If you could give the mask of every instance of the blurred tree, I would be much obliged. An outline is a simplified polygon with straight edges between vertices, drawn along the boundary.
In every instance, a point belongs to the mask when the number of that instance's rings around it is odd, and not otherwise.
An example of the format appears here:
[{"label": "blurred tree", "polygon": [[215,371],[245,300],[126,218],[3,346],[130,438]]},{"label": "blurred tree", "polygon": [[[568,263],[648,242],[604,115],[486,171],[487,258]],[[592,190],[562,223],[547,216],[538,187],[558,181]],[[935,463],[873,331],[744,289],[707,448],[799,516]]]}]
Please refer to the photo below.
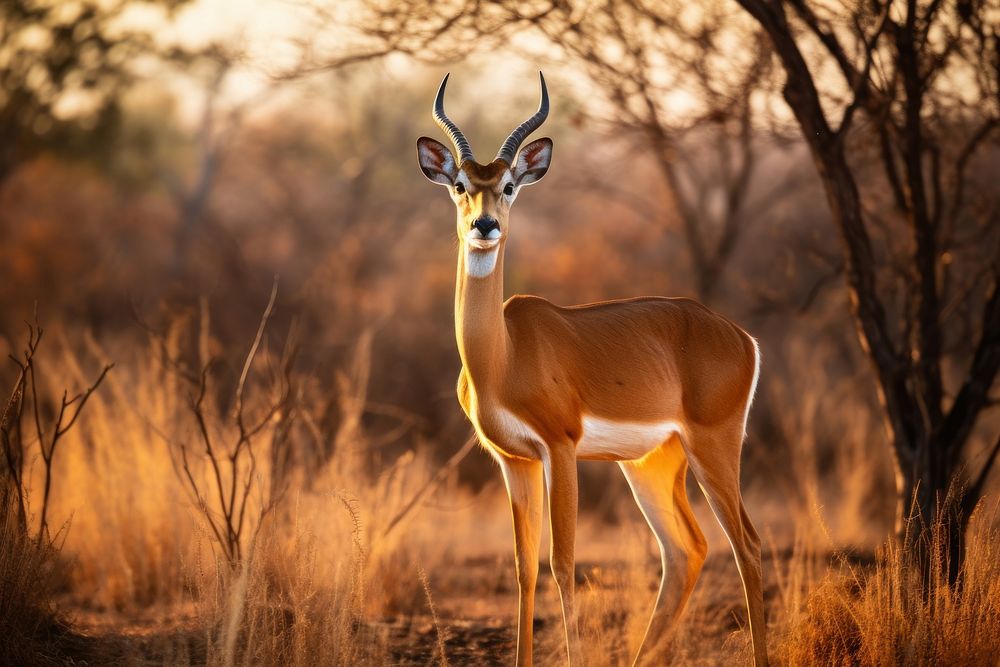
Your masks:
[{"label": "blurred tree", "polygon": [[[118,122],[121,95],[133,78],[132,61],[138,54],[152,54],[156,48],[148,30],[130,27],[123,15],[129,3],[124,0],[110,1],[6,0],[0,4],[0,184],[19,166],[44,151],[72,152],[82,155],[99,155],[111,145],[109,139]],[[138,4],[157,6],[171,13],[189,0],[152,0]]]},{"label": "blurred tree", "polygon": [[[223,86],[243,57],[238,51],[231,51],[219,45],[213,45],[200,54],[207,71],[202,112],[197,130],[195,166],[188,182],[177,172],[164,163],[155,167],[171,195],[178,212],[179,223],[176,234],[172,265],[172,272],[175,278],[183,278],[191,255],[193,240],[200,226],[206,226],[206,211],[213,188],[216,184],[220,162],[244,123],[246,114],[275,92],[275,86],[267,86],[250,97],[231,104],[221,112],[218,107]],[[236,267],[237,263],[229,262],[230,266]],[[158,156],[152,155],[154,162]]]},{"label": "blurred tree", "polygon": [[[792,174],[769,178],[766,187],[753,188],[766,135],[760,127],[765,118],[767,97],[760,95],[769,79],[771,56],[764,34],[738,14],[735,7],[716,3],[693,12],[680,0],[653,3],[619,0],[588,2],[508,0],[494,3],[367,0],[367,14],[359,23],[381,50],[402,52],[423,60],[450,61],[476,50],[490,50],[519,37],[529,28],[546,40],[522,40],[526,50],[566,70],[578,72],[603,102],[585,107],[596,121],[638,140],[638,154],[652,157],[670,198],[659,211],[676,211],[694,275],[694,289],[701,300],[709,303],[717,297],[725,272],[751,220],[762,217],[797,182]],[[627,185],[606,178],[589,180],[582,185],[603,191],[613,198],[629,198]],[[749,42],[753,48],[731,48]]]},{"label": "blurred tree", "polygon": [[[626,131],[640,141],[639,153],[650,152],[671,198],[663,210],[676,210],[694,274],[694,287],[699,298],[707,303],[715,300],[731,259],[750,222],[767,211],[792,182],[791,178],[772,179],[768,186],[754,191],[750,186],[757,174],[764,133],[759,131],[762,110],[754,104],[769,76],[771,55],[762,35],[733,19],[731,7],[719,3],[697,12],[684,11],[684,2],[638,3],[627,0],[611,0],[590,6],[565,4],[536,23],[553,44],[561,46],[570,66],[577,66],[604,97],[608,111],[602,119],[616,132]],[[736,50],[726,46],[735,40],[753,44],[753,48]],[[616,187],[612,179],[603,179],[604,187]]]},{"label": "blurred tree", "polygon": [[952,521],[952,576],[957,575],[965,522],[982,494],[987,475],[1000,450],[1000,438],[984,452],[984,463],[972,467],[969,442],[984,410],[994,403],[989,393],[1000,368],[1000,199],[994,179],[973,167],[991,141],[995,147],[1000,113],[1000,6],[996,1],[964,0],[954,3],[879,0],[849,5],[847,9],[799,0],[738,0],[768,34],[786,76],[783,94],[809,147],[825,190],[832,219],[840,231],[845,258],[844,273],[861,344],[872,364],[897,469],[897,530],[901,530],[911,497],[927,522],[939,517],[940,504],[955,481],[961,483],[958,506],[965,520]]}]

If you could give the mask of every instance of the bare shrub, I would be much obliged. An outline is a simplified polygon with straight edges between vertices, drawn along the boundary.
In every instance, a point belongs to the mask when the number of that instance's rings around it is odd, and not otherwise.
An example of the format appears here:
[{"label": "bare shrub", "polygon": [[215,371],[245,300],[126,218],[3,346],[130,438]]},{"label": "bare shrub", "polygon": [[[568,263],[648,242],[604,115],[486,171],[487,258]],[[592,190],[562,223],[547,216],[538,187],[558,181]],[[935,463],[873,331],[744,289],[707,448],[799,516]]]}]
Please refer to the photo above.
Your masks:
[{"label": "bare shrub", "polygon": [[[212,363],[205,362],[198,376],[196,395],[190,399],[190,407],[196,423],[199,443],[211,472],[211,481],[207,485],[197,479],[191,465],[188,441],[182,439],[178,444],[180,463],[177,473],[189,491],[230,567],[235,570],[242,565],[246,540],[245,528],[250,525],[250,543],[254,540],[264,519],[280,498],[281,490],[272,484],[266,498],[260,498],[256,516],[248,519],[247,510],[255,482],[263,488],[258,473],[258,455],[254,447],[266,428],[272,431],[272,448],[279,448],[287,431],[288,407],[289,388],[286,382],[277,399],[265,406],[254,421],[249,422],[245,410],[247,382],[277,297],[276,281],[245,360],[234,391],[229,419],[219,417],[218,421],[235,429],[230,446],[219,440],[227,436],[210,424],[206,399]],[[290,358],[286,358],[281,378],[289,378]],[[273,453],[270,460],[278,460]]]},{"label": "bare shrub", "polygon": [[53,462],[57,447],[63,437],[73,427],[90,397],[101,383],[113,365],[106,365],[94,382],[83,391],[71,397],[64,388],[58,408],[52,408],[54,416],[47,427],[43,414],[48,406],[44,406],[39,398],[38,382],[36,378],[36,356],[44,330],[36,324],[27,324],[28,341],[20,359],[11,355],[11,359],[18,368],[17,378],[0,419],[0,438],[4,448],[5,479],[17,500],[17,516],[23,530],[29,531],[26,500],[25,459],[29,454],[30,442],[26,442],[23,423],[26,406],[30,404],[34,438],[43,467],[43,487],[37,533],[38,544],[51,540],[47,519],[53,476]]},{"label": "bare shrub", "polygon": [[[3,460],[0,469],[0,624],[4,629],[4,640],[0,644],[0,664],[52,664],[59,655],[79,654],[84,650],[80,641],[63,621],[53,602],[56,591],[66,583],[66,565],[59,557],[60,542],[55,541],[48,528],[47,515],[53,480],[53,463],[58,444],[76,423],[89,398],[101,383],[111,367],[106,366],[92,385],[70,399],[65,389],[47,428],[46,407],[41,401],[36,372],[37,354],[43,332],[40,326],[28,324],[26,346],[20,358],[10,356],[17,368],[16,379],[0,416],[0,441],[3,447]],[[32,529],[34,518],[28,496],[26,463],[36,443],[43,466],[43,486],[37,528]],[[26,427],[23,423],[30,414],[32,427]],[[28,431],[33,431],[34,439],[27,439]]]}]

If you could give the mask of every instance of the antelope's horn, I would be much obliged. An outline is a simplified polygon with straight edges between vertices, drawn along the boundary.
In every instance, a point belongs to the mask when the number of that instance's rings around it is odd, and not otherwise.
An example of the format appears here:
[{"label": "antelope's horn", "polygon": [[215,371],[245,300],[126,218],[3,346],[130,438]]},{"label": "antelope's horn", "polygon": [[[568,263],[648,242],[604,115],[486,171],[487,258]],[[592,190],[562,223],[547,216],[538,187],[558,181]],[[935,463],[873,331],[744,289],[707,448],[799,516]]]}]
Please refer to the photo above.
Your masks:
[{"label": "antelope's horn", "polygon": [[447,82],[450,74],[446,74],[441,83],[437,94],[433,109],[433,117],[436,122],[449,137],[457,150],[459,154],[459,164],[467,160],[473,160],[473,154],[469,142],[457,125],[448,118],[444,110],[444,95]]},{"label": "antelope's horn", "polygon": [[544,77],[540,71],[541,96],[538,109],[535,114],[515,128],[506,140],[495,158],[503,160],[510,166],[514,163],[515,156],[521,144],[525,138],[541,126],[547,117],[549,110],[549,101]]}]

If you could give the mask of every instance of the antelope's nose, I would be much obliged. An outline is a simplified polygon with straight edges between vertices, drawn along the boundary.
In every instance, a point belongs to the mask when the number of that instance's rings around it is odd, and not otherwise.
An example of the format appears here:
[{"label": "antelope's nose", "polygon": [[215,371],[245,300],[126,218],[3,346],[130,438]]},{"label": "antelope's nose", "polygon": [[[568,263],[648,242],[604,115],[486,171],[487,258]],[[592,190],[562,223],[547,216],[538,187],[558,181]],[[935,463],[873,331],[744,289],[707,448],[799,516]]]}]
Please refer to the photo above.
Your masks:
[{"label": "antelope's nose", "polygon": [[495,219],[489,216],[481,216],[472,223],[472,229],[478,230],[483,238],[490,238],[489,233],[495,230],[499,233],[500,227],[499,222]]}]

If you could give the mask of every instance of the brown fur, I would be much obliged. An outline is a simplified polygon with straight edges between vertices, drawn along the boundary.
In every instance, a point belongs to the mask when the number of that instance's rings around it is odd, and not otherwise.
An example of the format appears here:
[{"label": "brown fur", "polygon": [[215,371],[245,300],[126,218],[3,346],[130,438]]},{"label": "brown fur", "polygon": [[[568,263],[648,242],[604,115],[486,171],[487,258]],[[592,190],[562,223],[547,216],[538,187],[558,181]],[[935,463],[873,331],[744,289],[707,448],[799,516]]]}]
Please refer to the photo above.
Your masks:
[{"label": "brown fur", "polygon": [[713,426],[745,409],[756,365],[754,346],[744,331],[692,300],[649,297],[562,308],[538,297],[516,296],[505,302],[504,318],[511,343],[508,349],[507,381],[497,388],[499,402],[529,422],[547,441],[565,437],[578,440],[581,415],[587,414],[615,421],[658,422],[671,419]]},{"label": "brown fur", "polygon": [[472,161],[466,161],[461,164],[460,169],[464,171],[472,184],[480,189],[491,189],[499,182],[503,175],[509,168],[506,162],[498,159],[486,165],[481,165]]}]

